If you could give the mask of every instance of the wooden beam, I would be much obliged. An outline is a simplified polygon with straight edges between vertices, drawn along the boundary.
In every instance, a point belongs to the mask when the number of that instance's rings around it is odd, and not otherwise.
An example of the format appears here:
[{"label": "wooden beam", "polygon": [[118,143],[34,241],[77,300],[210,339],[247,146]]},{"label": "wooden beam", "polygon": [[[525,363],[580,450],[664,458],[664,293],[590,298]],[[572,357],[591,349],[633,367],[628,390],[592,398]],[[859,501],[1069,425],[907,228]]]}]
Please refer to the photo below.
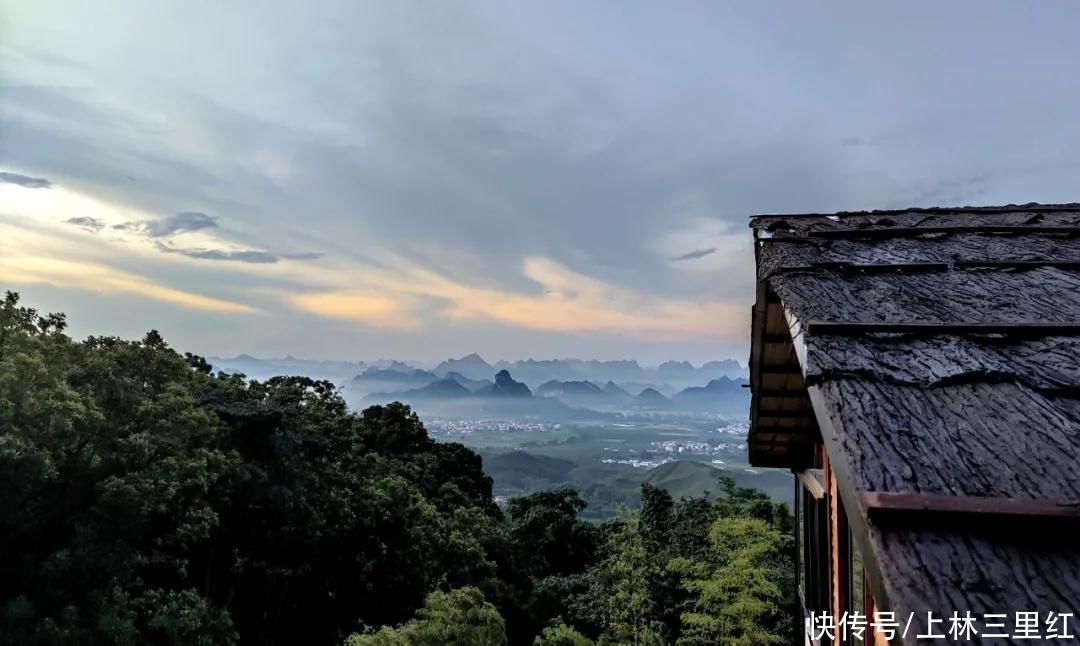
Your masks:
[{"label": "wooden beam", "polygon": [[1073,336],[1080,335],[1080,323],[1034,322],[994,323],[958,322],[878,322],[834,321],[811,321],[805,326],[808,334],[843,336],[873,333],[887,333],[910,334],[924,336],[974,334],[996,334],[1014,337],[1035,338],[1049,336]]},{"label": "wooden beam", "polygon": [[758,419],[814,419],[814,414],[809,405],[805,410],[799,411],[779,411],[759,410]]},{"label": "wooden beam", "polygon": [[797,365],[789,363],[784,364],[768,365],[761,366],[763,374],[795,374],[802,375],[801,368]]},{"label": "wooden beam", "polygon": [[806,389],[763,389],[765,388],[754,391],[759,398],[785,398],[808,399],[808,395]]},{"label": "wooden beam", "polygon": [[1080,260],[957,260],[952,264],[958,268],[1026,269],[1039,268],[1080,269]]},{"label": "wooden beam", "polygon": [[[877,239],[901,237],[909,237],[932,234],[980,233],[1003,234],[1034,234],[1038,235],[1061,234],[1080,234],[1080,226],[1045,226],[1037,225],[989,225],[955,226],[903,227],[862,228],[840,228],[809,230],[803,235],[812,238],[839,239],[853,239],[868,238]],[[772,239],[783,238],[778,235]]]},{"label": "wooden beam", "polygon": [[749,217],[751,221],[764,218],[815,218],[836,217],[841,219],[854,216],[860,217],[913,214],[937,214],[941,215],[958,214],[1010,214],[1052,212],[1080,212],[1080,205],[1074,204],[1030,204],[1026,205],[959,207],[915,207],[895,209],[886,209],[866,211],[843,211],[832,213],[807,213],[803,212],[789,213],[770,213],[756,214]]},{"label": "wooden beam", "polygon": [[812,497],[819,500],[825,497],[824,485],[809,471],[805,470],[795,471],[795,474]]},{"label": "wooden beam", "polygon": [[[877,553],[871,541],[869,527],[861,510],[861,500],[857,495],[847,458],[839,441],[840,436],[829,415],[829,402],[818,386],[808,386],[808,393],[815,411],[824,453],[828,458],[828,462],[837,480],[839,498],[844,507],[853,538],[856,542],[863,557],[864,569],[868,583],[878,609],[883,612],[895,611],[882,575]],[[895,646],[902,645],[903,641],[898,630],[891,643]]]},{"label": "wooden beam", "polygon": [[860,497],[870,519],[877,523],[928,524],[957,523],[967,525],[974,523],[1011,524],[1018,528],[1023,527],[1017,523],[1044,523],[1048,522],[1080,525],[1080,500],[1042,500],[913,493],[872,491],[862,493]]},{"label": "wooden beam", "polygon": [[[972,259],[947,262],[872,263],[855,263],[843,261],[829,262],[813,262],[808,265],[797,265],[783,266],[774,270],[772,274],[810,273],[825,270],[837,271],[849,273],[904,273],[946,271],[951,268],[962,269],[1032,269],[1043,268],[1080,269],[1080,260],[1042,260],[1038,259],[1018,260],[982,260]],[[790,240],[785,237],[777,240]]]},{"label": "wooden beam", "polygon": [[942,262],[881,263],[855,263],[839,261],[837,262],[814,262],[809,265],[783,266],[773,272],[782,274],[795,273],[816,272],[824,270],[838,271],[852,273],[888,273],[892,272],[901,273],[941,271],[949,270],[949,264]]},{"label": "wooden beam", "polygon": [[758,437],[755,437],[753,441],[761,441],[760,434],[770,434],[780,436],[791,436],[799,438],[804,438],[807,442],[811,441],[811,436],[807,431],[813,430],[809,427],[778,427],[762,426],[758,428]]}]

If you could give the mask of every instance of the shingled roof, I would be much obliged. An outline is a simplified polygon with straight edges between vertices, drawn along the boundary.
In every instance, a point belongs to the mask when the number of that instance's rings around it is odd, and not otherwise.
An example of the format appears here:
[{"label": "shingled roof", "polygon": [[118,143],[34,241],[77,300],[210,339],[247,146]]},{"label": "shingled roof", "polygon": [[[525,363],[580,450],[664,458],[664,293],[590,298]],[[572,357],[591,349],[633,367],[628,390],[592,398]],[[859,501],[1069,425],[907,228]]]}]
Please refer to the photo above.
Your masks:
[{"label": "shingled roof", "polygon": [[925,620],[927,610],[948,618],[952,612],[1074,611],[1080,595],[1080,542],[1076,532],[1080,501],[1080,204],[1033,205],[759,216],[752,219],[758,274],[757,301],[753,313],[751,464],[802,469],[814,466],[814,444],[824,441],[879,607]]}]

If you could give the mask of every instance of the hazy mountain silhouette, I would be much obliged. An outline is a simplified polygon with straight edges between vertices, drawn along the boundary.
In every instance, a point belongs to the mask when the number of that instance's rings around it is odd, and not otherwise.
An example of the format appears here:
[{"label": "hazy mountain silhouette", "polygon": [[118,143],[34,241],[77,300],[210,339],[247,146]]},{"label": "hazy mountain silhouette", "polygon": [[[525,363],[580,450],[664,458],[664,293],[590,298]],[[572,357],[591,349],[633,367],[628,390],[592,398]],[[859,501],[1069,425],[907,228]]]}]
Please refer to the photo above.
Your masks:
[{"label": "hazy mountain silhouette", "polygon": [[445,374],[445,379],[451,379],[474,392],[481,389],[492,385],[493,381],[490,379],[470,379],[457,372],[452,371]]},{"label": "hazy mountain silhouette", "polygon": [[422,387],[439,380],[438,376],[431,372],[412,368],[406,366],[402,368],[369,368],[352,379],[346,386],[346,390],[352,393],[362,395],[379,392],[395,393]]},{"label": "hazy mountain silhouette", "polygon": [[646,388],[631,400],[630,406],[634,408],[650,410],[670,410],[674,408],[672,400],[653,388]]},{"label": "hazy mountain silhouette", "polygon": [[533,394],[527,385],[514,379],[507,370],[500,370],[495,376],[494,382],[491,386],[483,388],[477,391],[475,395],[487,397],[508,397],[531,398]]},{"label": "hazy mountain silhouette", "polygon": [[382,403],[395,399],[407,402],[421,400],[435,400],[461,398],[474,396],[470,390],[453,379],[441,379],[419,388],[412,389],[397,393],[373,393],[367,397],[374,403]]},{"label": "hazy mountain silhouette", "polygon": [[612,381],[608,380],[603,387],[603,391],[611,397],[617,400],[621,403],[625,403],[632,399],[632,395],[624,389]]},{"label": "hazy mountain silhouette", "polygon": [[368,366],[363,362],[332,361],[297,359],[291,356],[281,358],[261,359],[245,354],[241,354],[234,357],[206,357],[214,370],[230,373],[241,373],[251,378],[265,380],[275,376],[296,375],[332,381],[336,383],[347,380]]},{"label": "hazy mountain silhouette", "polygon": [[474,380],[491,378],[495,368],[482,359],[478,354],[473,353],[457,359],[449,359],[442,362],[432,371],[441,376],[446,377],[453,372]]},{"label": "hazy mountain silhouette", "polygon": [[[507,370],[519,381],[533,388],[553,380],[564,382],[585,381],[600,384],[612,381],[633,394],[650,386],[667,395],[689,386],[701,386],[711,380],[723,377],[745,377],[747,371],[735,360],[710,361],[697,367],[686,361],[667,361],[655,367],[644,367],[634,360],[599,361],[573,358],[541,360],[500,361],[492,366],[475,352],[456,359],[443,360],[430,372],[438,378],[450,377],[475,390],[479,385],[462,382],[461,377],[472,382],[491,379],[498,370]],[[264,379],[279,375],[299,375],[328,380],[343,386],[359,373],[374,370],[400,372],[411,376],[419,367],[396,359],[384,359],[362,362],[306,360],[290,356],[276,359],[262,359],[243,354],[232,358],[212,357],[206,358],[215,369],[227,372],[241,372],[253,378]],[[427,384],[408,382],[401,386],[388,388],[401,390],[420,387]],[[378,387],[392,385],[389,379]],[[451,373],[457,373],[461,378],[451,377]]]},{"label": "hazy mountain silhouette", "polygon": [[747,381],[743,379],[732,379],[724,377],[710,381],[707,385],[700,387],[689,387],[675,394],[671,399],[680,409],[705,411],[744,410],[749,406],[750,398],[749,389],[742,387]]}]

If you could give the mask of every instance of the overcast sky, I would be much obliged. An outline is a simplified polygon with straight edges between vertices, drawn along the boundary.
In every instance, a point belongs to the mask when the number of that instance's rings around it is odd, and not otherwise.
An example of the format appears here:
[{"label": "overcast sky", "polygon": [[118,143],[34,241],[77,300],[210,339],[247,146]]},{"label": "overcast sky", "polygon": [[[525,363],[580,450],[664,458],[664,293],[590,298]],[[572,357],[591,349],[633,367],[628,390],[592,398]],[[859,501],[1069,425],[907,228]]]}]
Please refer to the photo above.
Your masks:
[{"label": "overcast sky", "polygon": [[644,360],[747,358],[754,261],[745,218],[753,213],[1080,200],[1080,4],[1073,2],[648,2],[144,2],[0,2],[0,287],[20,291],[28,305],[68,312],[72,333],[135,336],[155,327],[177,348],[200,353],[357,359],[387,357],[428,360],[478,351],[489,359],[566,356]]}]

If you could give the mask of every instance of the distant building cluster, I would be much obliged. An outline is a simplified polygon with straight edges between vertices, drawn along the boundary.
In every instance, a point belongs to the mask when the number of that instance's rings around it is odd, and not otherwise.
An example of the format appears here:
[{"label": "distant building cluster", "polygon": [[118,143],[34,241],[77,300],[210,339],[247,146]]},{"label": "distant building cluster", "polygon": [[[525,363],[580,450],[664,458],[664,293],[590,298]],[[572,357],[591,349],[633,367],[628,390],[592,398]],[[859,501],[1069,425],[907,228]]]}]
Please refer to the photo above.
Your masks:
[{"label": "distant building cluster", "polygon": [[631,466],[635,468],[647,469],[651,469],[666,463],[673,461],[673,458],[667,457],[659,457],[657,458],[605,458],[600,461],[605,464],[623,464]]},{"label": "distant building cluster", "polygon": [[742,437],[746,437],[750,426],[745,422],[733,422],[717,428],[715,432],[727,435]]},{"label": "distant building cluster", "polygon": [[495,420],[475,419],[431,419],[425,421],[425,426],[430,433],[440,435],[458,435],[479,432],[498,432],[503,433],[526,432],[547,432],[559,430],[562,424],[557,423]]},{"label": "distant building cluster", "polygon": [[683,441],[667,440],[650,442],[650,448],[656,451],[676,455],[714,456],[733,453],[744,454],[747,447],[745,443],[732,443],[716,444],[700,441]]}]

